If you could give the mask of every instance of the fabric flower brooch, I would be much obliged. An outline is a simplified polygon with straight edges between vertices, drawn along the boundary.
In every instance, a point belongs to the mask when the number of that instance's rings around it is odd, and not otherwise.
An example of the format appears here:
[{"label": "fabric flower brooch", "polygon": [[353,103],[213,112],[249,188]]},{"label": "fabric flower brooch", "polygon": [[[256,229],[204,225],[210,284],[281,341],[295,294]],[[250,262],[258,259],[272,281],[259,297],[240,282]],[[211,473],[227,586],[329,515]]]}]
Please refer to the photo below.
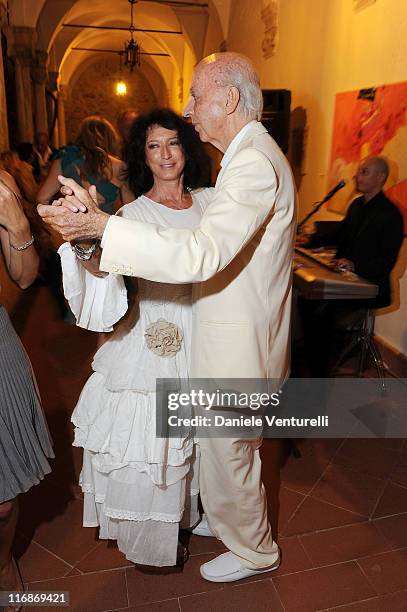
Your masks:
[{"label": "fabric flower brooch", "polygon": [[146,340],[147,347],[156,354],[162,357],[173,357],[181,348],[183,337],[182,330],[175,324],[162,319],[159,319],[147,327],[144,335]]}]

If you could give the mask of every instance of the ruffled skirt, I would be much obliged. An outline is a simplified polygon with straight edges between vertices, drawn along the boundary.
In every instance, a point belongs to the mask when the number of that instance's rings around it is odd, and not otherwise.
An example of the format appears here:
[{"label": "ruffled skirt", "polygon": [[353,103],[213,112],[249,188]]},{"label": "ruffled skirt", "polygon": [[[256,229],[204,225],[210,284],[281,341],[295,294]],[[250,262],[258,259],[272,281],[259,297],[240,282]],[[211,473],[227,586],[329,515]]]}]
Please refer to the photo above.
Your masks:
[{"label": "ruffled skirt", "polygon": [[161,439],[156,437],[155,392],[141,393],[133,390],[111,391],[105,387],[106,380],[103,374],[95,371],[86,384],[71,419],[76,426],[74,445],[84,447],[84,458],[80,481],[84,496],[84,526],[99,526],[100,539],[117,539],[118,547],[130,561],[146,565],[165,566],[175,565],[176,561],[179,525],[190,526],[199,520],[197,504],[198,490],[198,466],[199,462],[192,438]]}]

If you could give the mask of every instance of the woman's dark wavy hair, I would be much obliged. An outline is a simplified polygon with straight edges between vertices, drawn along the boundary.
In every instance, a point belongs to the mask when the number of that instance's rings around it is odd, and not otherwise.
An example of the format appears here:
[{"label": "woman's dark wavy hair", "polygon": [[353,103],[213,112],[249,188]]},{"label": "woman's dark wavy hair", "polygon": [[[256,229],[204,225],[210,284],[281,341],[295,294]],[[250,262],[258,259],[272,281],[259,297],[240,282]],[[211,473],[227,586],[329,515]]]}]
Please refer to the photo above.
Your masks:
[{"label": "woman's dark wavy hair", "polygon": [[184,183],[184,189],[193,189],[210,185],[210,159],[205,151],[193,126],[185,121],[172,110],[164,108],[158,108],[149,113],[138,118],[133,124],[130,131],[129,140],[125,150],[124,156],[127,167],[125,174],[129,187],[136,197],[138,197],[152,188],[154,181],[152,173],[145,162],[145,147],[148,130],[153,126],[159,126],[176,131],[185,156]]}]

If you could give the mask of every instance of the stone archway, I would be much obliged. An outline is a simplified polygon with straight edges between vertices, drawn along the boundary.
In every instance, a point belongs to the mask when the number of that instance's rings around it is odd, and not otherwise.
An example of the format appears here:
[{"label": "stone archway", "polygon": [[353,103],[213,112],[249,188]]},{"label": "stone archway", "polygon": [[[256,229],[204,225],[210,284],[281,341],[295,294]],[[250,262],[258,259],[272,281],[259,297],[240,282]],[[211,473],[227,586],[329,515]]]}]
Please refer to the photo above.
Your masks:
[{"label": "stone archway", "polygon": [[115,125],[118,114],[129,107],[137,107],[143,112],[147,112],[158,103],[150,84],[142,72],[136,69],[131,73],[126,74],[126,81],[129,93],[124,97],[117,96],[115,92],[115,84],[119,77],[119,65],[116,57],[102,57],[89,62],[67,93],[65,101],[66,127],[67,142],[74,140],[81,121],[86,117],[93,114],[100,114],[110,121]]}]

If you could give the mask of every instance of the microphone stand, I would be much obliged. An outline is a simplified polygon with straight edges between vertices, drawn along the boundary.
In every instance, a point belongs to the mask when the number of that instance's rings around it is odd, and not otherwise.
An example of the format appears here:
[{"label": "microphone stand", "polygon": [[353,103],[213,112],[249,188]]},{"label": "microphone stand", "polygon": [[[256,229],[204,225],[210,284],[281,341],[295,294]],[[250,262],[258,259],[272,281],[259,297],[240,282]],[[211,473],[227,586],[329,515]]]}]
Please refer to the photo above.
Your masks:
[{"label": "microphone stand", "polygon": [[298,224],[297,229],[297,234],[300,234],[303,226],[321,207],[324,203],[328,201],[341,189],[346,185],[346,180],[342,180],[320,201],[315,203],[312,210],[308,213],[304,219]]},{"label": "microphone stand", "polygon": [[305,217],[297,226],[297,234],[301,234],[302,233],[302,229],[303,227],[312,216],[318,212],[322,205],[326,202],[328,198],[324,197],[321,201],[317,202],[314,204],[312,209]]}]

